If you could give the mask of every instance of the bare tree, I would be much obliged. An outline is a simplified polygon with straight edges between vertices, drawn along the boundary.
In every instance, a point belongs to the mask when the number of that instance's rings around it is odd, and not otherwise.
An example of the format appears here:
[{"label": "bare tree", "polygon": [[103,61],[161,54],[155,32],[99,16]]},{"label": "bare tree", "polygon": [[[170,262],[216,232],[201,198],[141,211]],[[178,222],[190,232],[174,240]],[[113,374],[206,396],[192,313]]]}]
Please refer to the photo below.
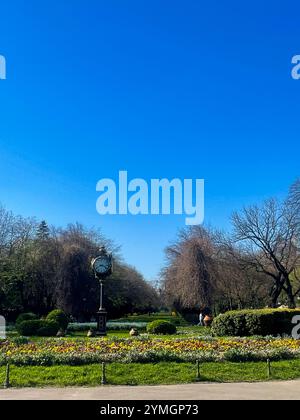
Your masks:
[{"label": "bare tree", "polygon": [[296,207],[289,204],[289,200],[281,203],[273,199],[269,199],[261,207],[253,206],[245,209],[239,213],[234,213],[232,218],[234,227],[234,239],[240,246],[242,255],[244,255],[244,261],[256,268],[256,270],[269,276],[272,280],[272,287],[270,293],[272,307],[277,306],[278,298],[283,291],[286,294],[289,307],[295,308],[295,298],[300,290],[299,285],[293,286],[291,279],[292,275],[297,275],[297,269],[300,263],[297,243],[299,239],[299,222]]},{"label": "bare tree", "polygon": [[216,288],[217,296],[215,296],[216,307],[222,311],[229,309],[257,308],[265,305],[267,300],[269,281],[266,275],[262,273],[258,273],[249,263],[244,256],[231,240],[230,236],[218,231],[215,238],[216,254],[215,258],[218,272],[216,284]]},{"label": "bare tree", "polygon": [[162,273],[162,290],[165,301],[183,313],[193,312],[203,307],[209,307],[216,313],[230,309],[242,309],[248,307],[260,307],[265,305],[266,299],[268,282],[265,275],[257,272],[251,267],[245,264],[238,248],[228,239],[228,235],[211,229],[198,226],[193,226],[182,231],[176,241],[166,249],[167,264]]},{"label": "bare tree", "polygon": [[162,287],[168,303],[175,307],[176,309],[184,311],[197,310],[202,307],[211,307],[214,287],[214,272],[212,256],[213,252],[213,247],[208,232],[201,227],[197,227],[189,228],[182,231],[176,241],[166,249],[167,265],[162,273]]}]

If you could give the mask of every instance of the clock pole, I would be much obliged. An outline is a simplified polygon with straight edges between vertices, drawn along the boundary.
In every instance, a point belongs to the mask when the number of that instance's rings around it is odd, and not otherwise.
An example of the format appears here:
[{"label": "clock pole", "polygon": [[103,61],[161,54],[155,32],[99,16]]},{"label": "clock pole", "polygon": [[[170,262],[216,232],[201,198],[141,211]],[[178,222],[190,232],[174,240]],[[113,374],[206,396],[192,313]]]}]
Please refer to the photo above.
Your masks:
[{"label": "clock pole", "polygon": [[103,283],[101,279],[100,282],[100,305],[99,310],[102,310],[103,308]]},{"label": "clock pole", "polygon": [[102,336],[106,336],[107,334],[106,324],[107,320],[107,312],[103,306],[103,280],[104,279],[100,278],[100,305],[99,309],[97,313],[97,328],[96,335]]},{"label": "clock pole", "polygon": [[97,328],[96,335],[101,336],[106,336],[107,333],[106,328],[107,316],[107,312],[103,306],[103,282],[105,278],[109,276],[112,272],[112,255],[107,253],[105,247],[100,247],[100,255],[96,258],[92,260],[92,267],[94,271],[95,277],[99,281],[100,287],[100,305],[99,309],[97,313]]}]

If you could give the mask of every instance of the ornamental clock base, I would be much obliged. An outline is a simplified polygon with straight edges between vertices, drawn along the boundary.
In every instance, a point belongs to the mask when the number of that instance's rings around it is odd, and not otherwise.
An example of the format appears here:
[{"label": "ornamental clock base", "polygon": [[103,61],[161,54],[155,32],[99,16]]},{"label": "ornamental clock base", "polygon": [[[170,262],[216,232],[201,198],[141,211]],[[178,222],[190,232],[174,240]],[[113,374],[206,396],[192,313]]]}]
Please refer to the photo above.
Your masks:
[{"label": "ornamental clock base", "polygon": [[105,309],[102,309],[97,312],[97,328],[96,335],[99,336],[105,336],[107,335],[106,326],[107,317],[107,313]]}]

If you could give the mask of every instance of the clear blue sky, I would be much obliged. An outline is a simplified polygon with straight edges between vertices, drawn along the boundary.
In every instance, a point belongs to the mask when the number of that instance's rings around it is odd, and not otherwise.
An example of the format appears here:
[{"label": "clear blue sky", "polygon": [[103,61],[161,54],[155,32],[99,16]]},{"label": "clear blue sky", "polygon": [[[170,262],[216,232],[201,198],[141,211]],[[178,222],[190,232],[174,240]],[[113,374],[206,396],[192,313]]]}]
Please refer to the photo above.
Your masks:
[{"label": "clear blue sky", "polygon": [[129,178],[204,178],[206,182],[206,222],[219,227],[229,228],[228,218],[233,210],[274,195],[282,196],[299,173],[300,99],[300,82],[291,78],[291,57],[300,53],[299,1],[212,1],[74,0],[3,0],[1,4],[0,53],[7,59],[7,81],[0,80],[0,201],[15,212],[44,219],[56,226],[79,220],[89,226],[101,227],[104,233],[123,246],[123,256],[150,279],[155,277],[163,262],[163,249],[175,236],[178,229],[184,226],[184,216],[98,216],[95,207],[97,196],[95,186],[100,177],[116,178],[119,170],[128,170]]}]

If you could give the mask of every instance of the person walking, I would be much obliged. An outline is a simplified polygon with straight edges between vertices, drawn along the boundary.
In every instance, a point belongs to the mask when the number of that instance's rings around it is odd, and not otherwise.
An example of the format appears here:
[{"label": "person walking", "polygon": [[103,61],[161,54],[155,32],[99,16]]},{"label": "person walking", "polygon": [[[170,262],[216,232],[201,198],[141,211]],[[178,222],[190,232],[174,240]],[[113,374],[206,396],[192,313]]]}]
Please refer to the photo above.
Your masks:
[{"label": "person walking", "polygon": [[199,317],[199,321],[198,326],[203,326],[203,314],[204,313],[200,312]]}]

